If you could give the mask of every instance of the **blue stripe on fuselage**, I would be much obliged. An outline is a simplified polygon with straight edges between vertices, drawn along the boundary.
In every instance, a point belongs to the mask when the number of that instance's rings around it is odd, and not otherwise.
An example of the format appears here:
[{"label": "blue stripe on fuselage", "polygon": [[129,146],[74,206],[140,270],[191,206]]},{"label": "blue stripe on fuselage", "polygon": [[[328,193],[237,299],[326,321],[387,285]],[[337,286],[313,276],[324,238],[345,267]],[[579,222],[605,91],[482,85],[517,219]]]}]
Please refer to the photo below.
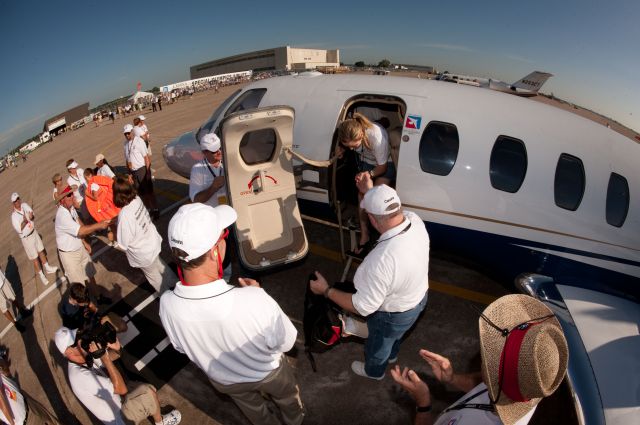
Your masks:
[{"label": "blue stripe on fuselage", "polygon": [[[628,265],[640,266],[639,262],[595,253],[474,230],[429,222],[425,222],[430,236],[432,249],[438,251],[442,250],[473,263],[485,273],[512,286],[516,276],[525,272],[533,272],[552,277],[557,283],[586,288],[632,299],[636,301],[640,300],[640,278],[556,255],[522,247],[515,245],[525,245],[543,250],[551,250],[585,257],[585,262],[592,258]],[[316,217],[322,217],[336,222],[335,215],[330,207],[326,204],[303,200],[299,200],[301,212]]]}]

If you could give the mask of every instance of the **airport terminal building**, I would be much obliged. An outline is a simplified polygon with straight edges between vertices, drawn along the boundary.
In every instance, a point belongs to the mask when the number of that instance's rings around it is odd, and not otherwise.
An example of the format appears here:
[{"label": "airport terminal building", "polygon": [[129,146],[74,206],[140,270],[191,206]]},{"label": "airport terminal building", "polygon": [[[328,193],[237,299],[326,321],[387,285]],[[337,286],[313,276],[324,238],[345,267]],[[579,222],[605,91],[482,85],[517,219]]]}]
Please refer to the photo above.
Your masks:
[{"label": "airport terminal building", "polygon": [[194,79],[216,75],[250,70],[255,72],[276,70],[297,71],[311,70],[317,67],[340,67],[339,49],[329,50],[299,48],[284,46],[241,54],[211,61],[190,67],[190,78]]}]

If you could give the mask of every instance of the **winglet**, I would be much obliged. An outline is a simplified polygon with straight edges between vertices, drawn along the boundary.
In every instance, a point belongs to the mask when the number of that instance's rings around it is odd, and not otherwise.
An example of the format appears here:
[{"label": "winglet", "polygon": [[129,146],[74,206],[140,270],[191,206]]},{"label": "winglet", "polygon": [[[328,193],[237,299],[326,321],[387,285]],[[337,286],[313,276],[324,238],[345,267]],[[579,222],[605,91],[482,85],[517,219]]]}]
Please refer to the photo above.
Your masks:
[{"label": "winglet", "polygon": [[533,92],[537,92],[548,79],[553,75],[549,73],[537,71],[534,71],[513,84],[511,87],[515,89],[520,89],[529,91]]}]

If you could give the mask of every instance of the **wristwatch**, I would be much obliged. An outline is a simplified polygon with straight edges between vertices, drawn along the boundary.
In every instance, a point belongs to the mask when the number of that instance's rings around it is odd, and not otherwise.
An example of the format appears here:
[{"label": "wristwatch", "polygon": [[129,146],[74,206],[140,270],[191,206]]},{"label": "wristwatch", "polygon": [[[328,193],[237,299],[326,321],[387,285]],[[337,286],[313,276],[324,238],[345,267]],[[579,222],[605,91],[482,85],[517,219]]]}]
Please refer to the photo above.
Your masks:
[{"label": "wristwatch", "polygon": [[375,178],[374,171],[375,170],[371,170],[370,169],[369,174],[372,179]]},{"label": "wristwatch", "polygon": [[427,406],[417,406],[416,404],[416,412],[419,413],[424,413],[429,412],[432,410],[432,406],[431,404]]},{"label": "wristwatch", "polygon": [[333,290],[332,286],[328,286],[325,290],[324,293],[324,297],[327,298],[329,297],[329,292],[332,288]]}]

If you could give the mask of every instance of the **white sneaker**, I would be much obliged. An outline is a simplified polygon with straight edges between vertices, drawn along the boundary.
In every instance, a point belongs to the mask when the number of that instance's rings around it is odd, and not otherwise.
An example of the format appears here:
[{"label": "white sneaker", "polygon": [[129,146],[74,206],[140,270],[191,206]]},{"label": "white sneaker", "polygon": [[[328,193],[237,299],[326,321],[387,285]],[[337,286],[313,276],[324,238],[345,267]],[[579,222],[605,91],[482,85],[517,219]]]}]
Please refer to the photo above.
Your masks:
[{"label": "white sneaker", "polygon": [[360,376],[376,380],[382,380],[384,377],[384,373],[382,376],[378,377],[369,376],[366,372],[365,370],[365,366],[364,362],[358,361],[353,361],[351,365],[351,368],[353,372]]},{"label": "white sneaker", "polygon": [[178,425],[181,421],[181,412],[176,409],[175,409],[170,412],[164,415],[162,415],[162,424],[165,425]]},{"label": "white sneaker", "polygon": [[59,267],[53,266],[48,265],[50,264],[45,264],[44,267],[45,272],[49,274],[52,274],[57,272],[58,268]]},{"label": "white sneaker", "polygon": [[44,285],[48,285],[49,283],[48,279],[46,277],[42,271],[40,271],[39,276],[41,281]]}]

